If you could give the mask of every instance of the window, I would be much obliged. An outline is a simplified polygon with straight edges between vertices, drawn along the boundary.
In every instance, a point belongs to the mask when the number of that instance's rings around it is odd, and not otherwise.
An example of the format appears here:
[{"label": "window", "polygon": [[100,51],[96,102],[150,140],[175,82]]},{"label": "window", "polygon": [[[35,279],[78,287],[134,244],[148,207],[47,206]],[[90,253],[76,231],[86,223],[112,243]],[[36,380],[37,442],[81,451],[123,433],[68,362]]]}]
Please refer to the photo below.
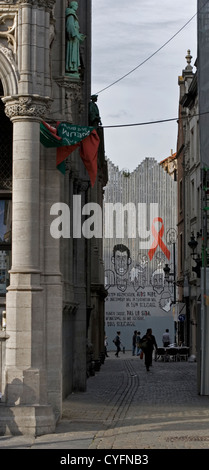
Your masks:
[{"label": "window", "polygon": [[[11,191],[12,189],[12,133],[13,127],[12,123],[9,119],[5,114],[4,109],[4,105],[1,99],[0,99],[0,190],[7,190]],[[2,85],[0,80],[0,98],[1,98],[2,94]]]},{"label": "window", "polygon": [[180,272],[184,271],[183,270],[183,235],[184,234],[180,233]]},{"label": "window", "polygon": [[0,296],[5,296],[6,294],[6,290],[10,283],[9,274],[9,272],[11,268],[11,248],[10,250],[2,251],[0,251]]},{"label": "window", "polygon": [[195,211],[195,189],[194,180],[192,180],[191,183],[191,213],[192,217],[194,217]]},{"label": "window", "polygon": [[180,212],[182,211],[183,207],[183,187],[182,178],[179,183],[179,206]]},{"label": "window", "polygon": [[[0,296],[5,298],[6,290],[9,284],[9,271],[11,267],[11,247],[12,213],[12,154],[13,132],[13,126],[11,122],[4,113],[4,105],[1,98],[4,94],[1,80],[0,82]],[[5,300],[1,299],[0,304],[0,308],[5,302]]]},{"label": "window", "polygon": [[195,145],[194,140],[194,128],[191,129],[190,144],[190,157],[192,164],[194,161]]},{"label": "window", "polygon": [[8,199],[0,199],[0,296],[5,296],[6,292],[6,288],[8,287],[9,283],[9,271],[11,267],[11,237],[12,207],[12,203],[11,199],[7,198]]},{"label": "window", "polygon": [[11,245],[11,213],[12,209],[11,204],[11,200],[12,199],[9,198],[5,199],[0,199],[0,247],[5,248],[6,250],[7,246]]}]

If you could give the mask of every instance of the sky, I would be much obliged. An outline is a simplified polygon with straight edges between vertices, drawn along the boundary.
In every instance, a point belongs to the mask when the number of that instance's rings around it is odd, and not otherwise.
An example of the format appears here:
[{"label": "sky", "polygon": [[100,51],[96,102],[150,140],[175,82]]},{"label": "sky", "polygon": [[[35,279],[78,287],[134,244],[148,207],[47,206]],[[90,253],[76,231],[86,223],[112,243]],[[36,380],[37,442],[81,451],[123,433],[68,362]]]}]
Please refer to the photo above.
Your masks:
[{"label": "sky", "polygon": [[[194,65],[197,55],[197,0],[159,0],[129,0],[92,0],[92,94],[98,94],[98,105],[104,130],[105,148],[106,157],[112,161],[120,170],[125,169],[132,171],[147,157],[153,157],[159,162],[171,155],[171,151],[176,152],[177,134],[177,124],[176,120],[166,123],[154,124],[116,128],[104,128],[108,126],[114,126],[156,121],[176,118],[178,114],[179,91],[178,78],[187,64],[185,57],[189,48],[191,50],[193,71],[197,71]],[[112,86],[108,86],[135,69],[135,71]],[[142,66],[138,67],[143,61],[146,61]],[[183,27],[194,16],[187,26]],[[184,29],[176,35],[180,28]],[[154,53],[161,48],[158,54]],[[152,55],[154,56],[147,60]]]}]

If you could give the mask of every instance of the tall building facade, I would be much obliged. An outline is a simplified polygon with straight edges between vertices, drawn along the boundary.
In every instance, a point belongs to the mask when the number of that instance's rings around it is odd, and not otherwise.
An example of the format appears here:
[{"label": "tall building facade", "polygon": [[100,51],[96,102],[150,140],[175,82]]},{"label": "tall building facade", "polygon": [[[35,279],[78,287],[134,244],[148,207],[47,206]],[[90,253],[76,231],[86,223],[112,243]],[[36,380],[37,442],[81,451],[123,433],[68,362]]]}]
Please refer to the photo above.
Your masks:
[{"label": "tall building facade", "polygon": [[[104,338],[102,334],[95,336],[95,325],[99,325],[103,332],[105,294],[102,258],[103,254],[101,239],[94,242],[84,236],[73,236],[73,229],[83,222],[82,207],[92,201],[102,205],[103,187],[106,183],[107,177],[102,128],[98,130],[100,142],[96,183],[91,187],[89,175],[77,149],[64,163],[64,175],[56,168],[57,148],[47,148],[40,143],[40,125],[43,121],[55,129],[59,121],[78,126],[89,126],[88,108],[91,92],[91,0],[77,2],[48,0],[10,0],[0,2],[0,76],[1,94],[0,117],[1,121],[0,150],[0,222],[1,226],[0,239],[0,305],[1,311],[6,311],[6,335],[4,361],[1,377],[2,402],[0,409],[0,432],[42,434],[54,431],[56,422],[62,414],[62,400],[74,390],[85,390],[88,373],[87,366],[88,347],[90,342],[96,359],[104,348]],[[51,230],[52,222],[61,214],[56,205],[63,204],[69,214],[69,226],[63,228],[65,235],[54,237]],[[80,214],[74,210],[73,201],[76,195],[80,203]],[[73,23],[76,33],[76,42],[71,29]]]},{"label": "tall building facade", "polygon": [[106,320],[105,325],[109,348],[114,349],[113,341],[117,330],[121,332],[121,340],[125,349],[131,349],[133,332],[137,330],[144,334],[147,328],[151,327],[160,347],[162,343],[162,336],[165,329],[169,328],[173,343],[177,334],[175,330],[177,308],[173,278],[166,278],[164,269],[166,264],[173,276],[176,271],[177,235],[177,183],[162,167],[154,158],[147,158],[132,172],[121,170],[108,160],[108,170],[109,180],[105,189],[104,206],[104,246],[105,284],[108,294],[105,303],[105,310]]},{"label": "tall building facade", "polygon": [[209,395],[209,382],[208,365],[209,361],[208,336],[208,242],[209,237],[208,232],[208,173],[208,88],[208,32],[209,28],[208,15],[208,5],[199,0],[198,5],[198,56],[195,62],[196,72],[191,64],[192,57],[189,49],[186,56],[187,64],[179,79],[179,115],[177,149],[178,171],[178,236],[180,241],[178,254],[179,262],[178,281],[181,286],[179,290],[179,298],[184,300],[186,307],[186,321],[185,325],[187,342],[190,346],[192,354],[197,357],[198,365],[198,389],[200,394]]},{"label": "tall building facade", "polygon": [[200,346],[198,343],[198,325],[200,325],[201,289],[200,275],[195,270],[197,267],[197,260],[201,260],[202,240],[202,191],[199,138],[199,113],[197,73],[191,63],[192,57],[189,49],[186,58],[187,63],[178,79],[179,87],[179,115],[178,128],[177,151],[178,173],[178,237],[179,241],[178,264],[179,301],[185,302],[186,313],[185,322],[181,325],[185,338],[186,342],[191,348],[191,353],[196,356]]}]

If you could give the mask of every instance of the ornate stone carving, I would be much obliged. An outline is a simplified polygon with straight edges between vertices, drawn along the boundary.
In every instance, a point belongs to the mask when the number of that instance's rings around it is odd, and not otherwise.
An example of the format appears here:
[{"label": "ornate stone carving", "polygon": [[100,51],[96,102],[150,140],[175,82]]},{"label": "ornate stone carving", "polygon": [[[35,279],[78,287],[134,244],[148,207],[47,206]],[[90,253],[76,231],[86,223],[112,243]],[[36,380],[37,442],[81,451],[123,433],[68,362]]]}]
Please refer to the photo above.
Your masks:
[{"label": "ornate stone carving", "polygon": [[0,57],[1,55],[0,62],[1,76],[4,77],[4,81],[5,85],[4,90],[5,95],[8,95],[17,93],[18,87],[18,83],[19,75],[12,51],[6,47],[1,46],[0,44]]},{"label": "ornate stone carving", "polygon": [[1,51],[10,63],[13,69],[17,72],[17,67],[13,57],[12,51],[9,49],[0,45],[0,53]]},{"label": "ornate stone carving", "polygon": [[75,104],[76,102],[78,105],[78,111],[80,115],[80,108],[82,104],[82,101],[81,88],[74,84],[71,84],[71,86],[67,88],[65,96],[65,113],[66,117],[69,122],[73,122],[73,107]]},{"label": "ornate stone carving", "polygon": [[65,115],[68,122],[71,123],[73,122],[72,105],[72,97],[71,93],[67,91],[65,95]]},{"label": "ornate stone carving", "polygon": [[36,6],[47,9],[51,10],[52,9],[54,5],[56,0],[18,0],[18,3],[21,4],[28,4]]},{"label": "ornate stone carving", "polygon": [[45,8],[51,10],[53,7],[56,1],[57,0],[4,0],[4,3],[9,4],[27,4],[37,6],[43,8]]},{"label": "ornate stone carving", "polygon": [[43,119],[49,111],[51,102],[50,98],[45,98],[27,95],[25,96],[19,96],[7,98],[3,98],[3,102],[5,103],[5,113],[11,120],[17,117],[25,116],[28,117],[32,117],[36,118]]},{"label": "ornate stone carving", "polygon": [[55,28],[56,21],[54,12],[55,8],[55,4],[53,7],[52,5],[52,8],[50,12],[50,33],[49,42],[50,48],[51,48],[56,35]]},{"label": "ornate stone carving", "polygon": [[[7,26],[7,30],[0,30],[0,38],[5,39],[6,39],[8,43],[8,47],[12,50],[15,55],[17,47],[16,41],[16,37],[17,17],[17,13],[15,12],[5,12],[7,13],[2,13],[0,16],[0,29],[2,24],[4,26],[3,27]],[[12,26],[6,23],[11,22],[12,20],[13,22]]]},{"label": "ornate stone carving", "polygon": [[78,309],[79,304],[74,302],[70,302],[72,303],[67,303],[64,307],[63,311],[65,312],[63,313],[75,315]]},{"label": "ornate stone carving", "polygon": [[66,78],[59,78],[55,79],[58,86],[65,88],[65,102],[64,111],[66,119],[69,122],[73,122],[74,119],[75,121],[76,114],[81,115],[84,109],[84,106],[82,96],[81,85],[78,83],[73,82],[71,79],[64,77]]}]

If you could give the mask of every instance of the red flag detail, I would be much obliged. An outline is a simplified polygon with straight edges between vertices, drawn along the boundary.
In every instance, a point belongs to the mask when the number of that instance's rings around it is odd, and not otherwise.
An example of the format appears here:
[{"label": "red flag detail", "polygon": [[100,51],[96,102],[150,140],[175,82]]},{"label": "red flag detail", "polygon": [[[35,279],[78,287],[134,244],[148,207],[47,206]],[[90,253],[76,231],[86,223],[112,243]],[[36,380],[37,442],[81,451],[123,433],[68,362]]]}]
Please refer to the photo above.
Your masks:
[{"label": "red flag detail", "polygon": [[79,147],[80,143],[79,143],[69,146],[58,147],[57,150],[56,162],[56,166],[57,166],[63,162],[75,149]]},{"label": "red flag detail", "polygon": [[48,129],[50,133],[52,133],[57,140],[60,141],[63,139],[57,135],[57,128],[55,128],[44,121],[42,121],[43,125]]},{"label": "red flag detail", "polygon": [[92,188],[94,185],[96,180],[97,172],[97,163],[98,151],[100,140],[96,130],[93,130],[90,135],[80,142],[80,155],[82,159],[90,178]]},{"label": "red flag detail", "polygon": [[97,130],[93,130],[89,136],[84,139],[80,142],[76,144],[69,146],[58,147],[57,150],[56,166],[60,165],[76,148],[80,147],[80,155],[84,164],[89,175],[92,188],[94,185],[96,180],[97,172],[97,163],[98,149],[100,141],[99,137],[96,131]]}]

